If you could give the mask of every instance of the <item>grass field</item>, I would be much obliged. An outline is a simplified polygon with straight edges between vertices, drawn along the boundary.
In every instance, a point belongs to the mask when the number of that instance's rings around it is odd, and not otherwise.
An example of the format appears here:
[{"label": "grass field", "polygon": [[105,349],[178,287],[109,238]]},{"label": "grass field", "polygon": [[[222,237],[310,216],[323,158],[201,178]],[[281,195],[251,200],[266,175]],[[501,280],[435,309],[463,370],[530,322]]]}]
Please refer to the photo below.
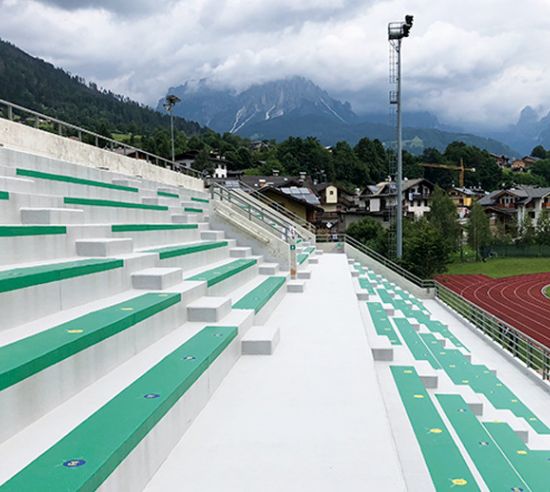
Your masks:
[{"label": "grass field", "polygon": [[484,274],[494,278],[498,278],[516,275],[546,272],[550,272],[550,258],[494,258],[489,259],[485,262],[463,263],[453,263],[448,266],[447,274]]}]

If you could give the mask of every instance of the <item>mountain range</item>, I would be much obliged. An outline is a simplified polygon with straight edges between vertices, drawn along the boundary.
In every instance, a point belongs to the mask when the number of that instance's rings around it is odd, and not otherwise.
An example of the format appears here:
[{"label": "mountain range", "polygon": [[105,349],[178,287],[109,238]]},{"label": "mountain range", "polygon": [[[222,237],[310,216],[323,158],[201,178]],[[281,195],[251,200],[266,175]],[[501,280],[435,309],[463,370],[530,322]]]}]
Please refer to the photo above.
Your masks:
[{"label": "mountain range", "polygon": [[[376,138],[386,143],[395,142],[395,130],[388,122],[388,116],[379,114],[357,115],[348,102],[339,101],[308,79],[300,76],[254,85],[241,92],[213,87],[208,80],[193,81],[169,89],[168,93],[178,96],[182,102],[174,107],[174,114],[200,123],[220,133],[229,132],[259,140],[283,140],[291,136],[301,137],[314,136],[327,146],[343,140],[354,144],[363,137]],[[433,147],[443,151],[450,142],[460,140],[498,154],[517,155],[516,151],[497,140],[466,133],[450,131],[441,125],[435,115],[426,112],[404,114],[404,144],[406,149],[416,154],[421,153],[424,148]],[[159,101],[157,109],[162,112],[164,98]]]}]

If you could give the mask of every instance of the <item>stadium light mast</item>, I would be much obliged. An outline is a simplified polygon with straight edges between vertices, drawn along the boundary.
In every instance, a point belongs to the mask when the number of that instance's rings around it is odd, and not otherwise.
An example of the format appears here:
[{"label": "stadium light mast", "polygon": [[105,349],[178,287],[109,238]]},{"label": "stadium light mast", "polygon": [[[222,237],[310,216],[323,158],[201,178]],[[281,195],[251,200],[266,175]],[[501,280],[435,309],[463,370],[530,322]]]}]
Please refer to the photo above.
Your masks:
[{"label": "stadium light mast", "polygon": [[396,169],[390,169],[390,174],[394,174],[396,185],[396,208],[395,227],[396,231],[395,244],[395,254],[398,259],[402,257],[403,251],[403,208],[402,195],[403,173],[402,114],[402,78],[401,57],[402,39],[408,37],[413,24],[413,15],[405,15],[405,22],[392,22],[388,24],[388,38],[390,45],[390,82],[396,84],[396,90],[390,91],[390,104],[396,105],[397,126],[397,164]]},{"label": "stadium light mast", "polygon": [[174,106],[182,100],[175,95],[167,95],[165,99],[164,107],[170,115],[171,133],[171,147],[172,163],[175,163],[175,144],[174,131],[173,110]]}]

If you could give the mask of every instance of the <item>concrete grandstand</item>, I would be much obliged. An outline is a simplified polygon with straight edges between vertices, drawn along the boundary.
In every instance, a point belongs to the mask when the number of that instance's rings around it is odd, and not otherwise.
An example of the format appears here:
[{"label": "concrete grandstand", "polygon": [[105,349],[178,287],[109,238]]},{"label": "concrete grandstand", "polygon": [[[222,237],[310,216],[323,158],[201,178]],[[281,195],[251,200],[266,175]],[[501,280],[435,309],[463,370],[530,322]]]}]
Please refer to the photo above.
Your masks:
[{"label": "concrete grandstand", "polygon": [[440,284],[423,283],[344,236],[327,243],[292,218],[251,197],[218,186],[206,191],[202,180],[0,118],[0,487],[3,491],[168,491],[189,488],[200,491],[332,491],[336,490],[425,491],[550,491],[550,419],[549,352],[468,303],[468,299]]}]

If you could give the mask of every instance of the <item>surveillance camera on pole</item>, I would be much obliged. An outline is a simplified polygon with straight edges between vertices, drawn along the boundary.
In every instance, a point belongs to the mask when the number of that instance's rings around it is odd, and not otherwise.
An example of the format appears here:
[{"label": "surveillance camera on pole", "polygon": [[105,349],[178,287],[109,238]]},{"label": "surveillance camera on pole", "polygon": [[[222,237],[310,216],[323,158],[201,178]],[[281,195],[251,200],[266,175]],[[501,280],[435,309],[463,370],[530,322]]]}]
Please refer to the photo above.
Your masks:
[{"label": "surveillance camera on pole", "polygon": [[402,140],[402,119],[401,96],[402,87],[401,66],[401,47],[403,38],[409,37],[410,31],[412,27],[414,18],[412,15],[405,15],[405,22],[392,22],[388,24],[388,39],[392,47],[398,58],[392,57],[390,68],[390,74],[391,82],[396,83],[396,90],[390,92],[390,104],[396,105],[397,121],[397,167],[395,175],[396,187],[396,215],[395,219],[396,227],[396,245],[395,253],[397,258],[401,258],[403,253],[403,215],[402,192],[403,169]]},{"label": "surveillance camera on pole", "polygon": [[165,99],[164,107],[170,115],[171,131],[171,143],[172,163],[175,163],[175,146],[174,135],[173,110],[174,106],[182,100],[176,95],[167,95]]}]

